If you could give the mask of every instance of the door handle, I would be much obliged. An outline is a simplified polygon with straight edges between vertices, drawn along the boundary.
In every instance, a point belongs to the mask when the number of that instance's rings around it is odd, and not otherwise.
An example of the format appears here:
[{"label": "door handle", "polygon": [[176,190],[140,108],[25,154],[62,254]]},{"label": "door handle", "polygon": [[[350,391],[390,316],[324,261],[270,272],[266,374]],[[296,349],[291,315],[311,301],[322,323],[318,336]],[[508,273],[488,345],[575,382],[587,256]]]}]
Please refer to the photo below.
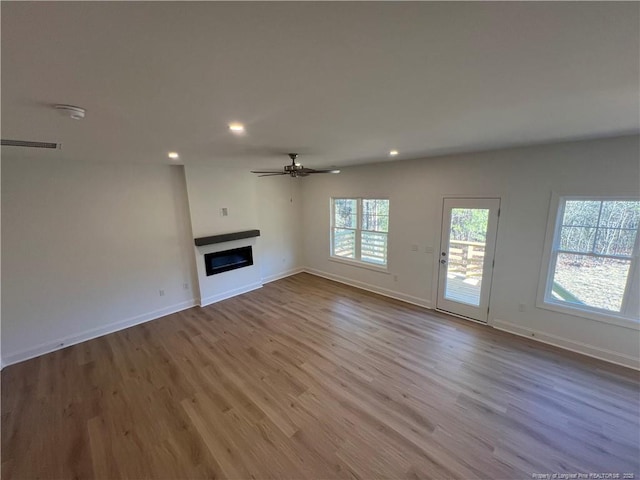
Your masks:
[{"label": "door handle", "polygon": [[441,259],[440,261],[441,265],[442,263],[443,265],[447,263],[448,262],[444,259]]}]

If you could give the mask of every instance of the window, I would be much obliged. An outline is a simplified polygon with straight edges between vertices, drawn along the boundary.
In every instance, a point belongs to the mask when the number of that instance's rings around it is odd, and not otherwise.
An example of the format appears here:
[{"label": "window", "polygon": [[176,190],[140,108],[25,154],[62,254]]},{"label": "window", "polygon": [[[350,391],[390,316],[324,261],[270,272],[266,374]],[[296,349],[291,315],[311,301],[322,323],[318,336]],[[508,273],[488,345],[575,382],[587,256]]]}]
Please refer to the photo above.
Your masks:
[{"label": "window", "polygon": [[544,293],[544,304],[597,314],[596,319],[603,317],[621,317],[638,320],[638,230],[640,222],[640,199],[611,199],[560,197],[559,202]]},{"label": "window", "polygon": [[331,256],[337,257],[385,267],[387,263],[387,253],[389,218],[389,199],[337,198],[333,198],[331,204]]}]

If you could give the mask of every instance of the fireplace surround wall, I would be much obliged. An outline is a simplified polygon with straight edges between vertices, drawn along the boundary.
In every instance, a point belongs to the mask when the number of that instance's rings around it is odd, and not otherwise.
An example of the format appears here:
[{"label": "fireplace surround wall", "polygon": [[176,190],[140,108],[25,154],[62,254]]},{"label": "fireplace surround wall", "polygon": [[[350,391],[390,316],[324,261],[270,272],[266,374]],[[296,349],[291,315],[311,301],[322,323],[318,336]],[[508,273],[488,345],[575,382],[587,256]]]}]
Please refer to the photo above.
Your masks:
[{"label": "fireplace surround wall", "polygon": [[199,305],[205,306],[233,296],[253,290],[262,286],[260,250],[258,240],[261,231],[257,229],[229,231],[224,233],[217,233],[194,238],[196,267],[198,275]]}]

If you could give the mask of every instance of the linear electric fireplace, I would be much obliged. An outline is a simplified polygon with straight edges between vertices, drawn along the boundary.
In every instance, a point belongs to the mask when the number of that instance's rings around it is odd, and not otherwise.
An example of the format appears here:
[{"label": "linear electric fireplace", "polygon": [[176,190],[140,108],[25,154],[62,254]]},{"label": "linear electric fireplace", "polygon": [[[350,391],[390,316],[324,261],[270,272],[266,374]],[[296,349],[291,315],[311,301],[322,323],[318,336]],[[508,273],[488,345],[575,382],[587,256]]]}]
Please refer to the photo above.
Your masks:
[{"label": "linear electric fireplace", "polygon": [[252,247],[249,246],[228,250],[210,253],[204,255],[206,271],[206,275],[209,276],[236,269],[253,265]]}]

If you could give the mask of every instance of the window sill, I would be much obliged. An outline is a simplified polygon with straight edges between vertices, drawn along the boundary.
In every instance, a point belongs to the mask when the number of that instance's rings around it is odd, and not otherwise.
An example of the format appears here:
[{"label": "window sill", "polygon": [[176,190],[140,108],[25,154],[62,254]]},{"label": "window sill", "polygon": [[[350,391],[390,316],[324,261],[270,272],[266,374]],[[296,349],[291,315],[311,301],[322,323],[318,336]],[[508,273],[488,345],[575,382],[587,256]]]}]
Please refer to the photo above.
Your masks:
[{"label": "window sill", "polygon": [[388,270],[387,266],[380,266],[356,260],[339,257],[330,256],[329,261],[343,264],[374,271],[385,274],[391,274]]},{"label": "window sill", "polygon": [[577,317],[584,318],[599,322],[617,326],[634,330],[640,330],[640,321],[634,319],[621,316],[603,314],[586,309],[582,309],[578,307],[570,307],[558,303],[546,301],[542,302],[538,301],[535,305],[539,308]]}]

